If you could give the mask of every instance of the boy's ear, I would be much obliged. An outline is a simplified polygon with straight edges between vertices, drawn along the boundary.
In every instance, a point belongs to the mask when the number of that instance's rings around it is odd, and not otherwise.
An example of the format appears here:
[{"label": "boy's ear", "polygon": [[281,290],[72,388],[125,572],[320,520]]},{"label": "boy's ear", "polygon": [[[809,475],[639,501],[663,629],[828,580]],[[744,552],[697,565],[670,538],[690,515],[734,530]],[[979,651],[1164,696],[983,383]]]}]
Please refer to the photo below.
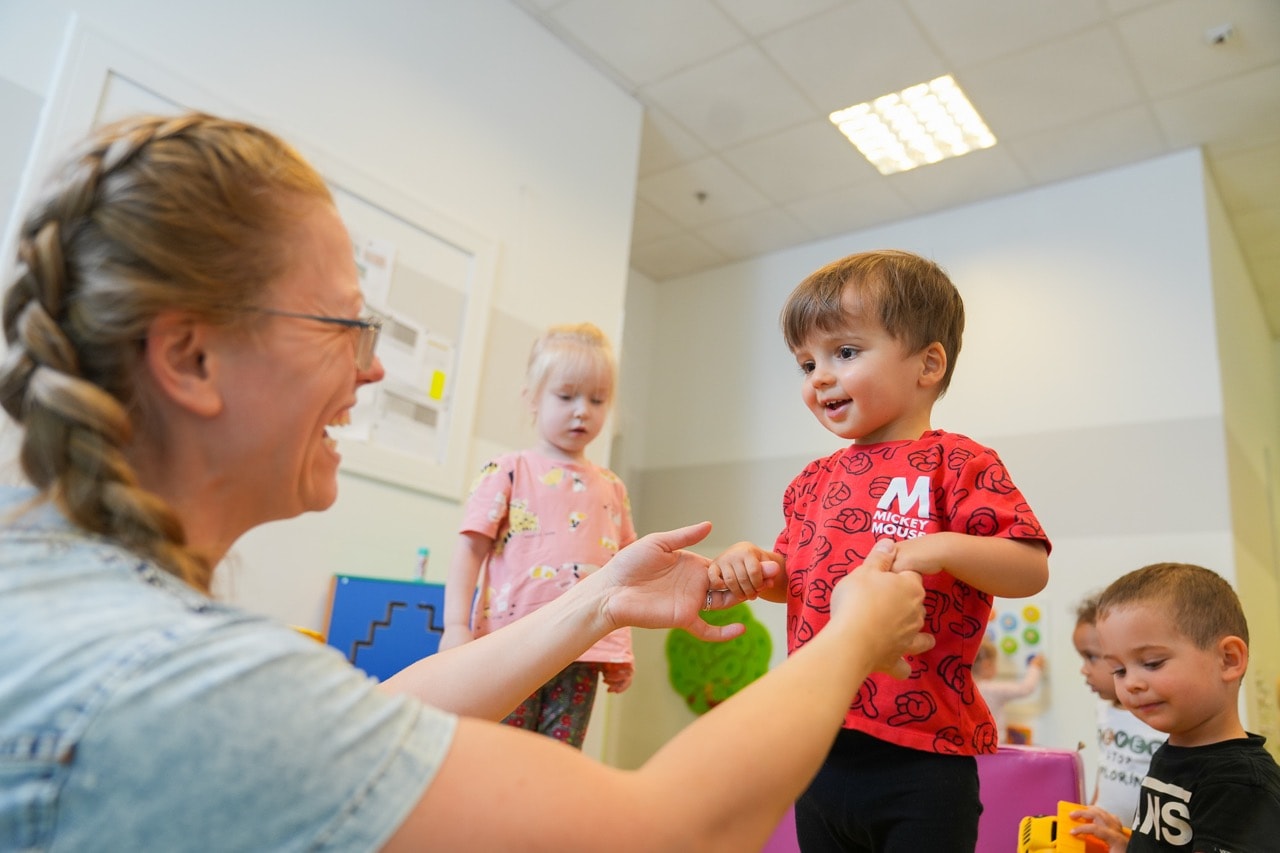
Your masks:
[{"label": "boy's ear", "polygon": [[1223,681],[1237,681],[1242,680],[1248,664],[1248,646],[1242,638],[1233,635],[1222,638],[1218,643],[1218,650],[1222,671]]},{"label": "boy's ear", "polygon": [[166,397],[178,406],[201,416],[212,417],[221,411],[223,403],[221,392],[214,380],[214,367],[209,346],[211,327],[184,312],[166,311],[159,314],[153,319],[148,329],[144,359],[145,365],[153,383]]},{"label": "boy's ear", "polygon": [[946,350],[940,342],[935,341],[927,346],[921,353],[922,370],[920,379],[922,386],[929,387],[940,384],[946,372],[947,362]]}]

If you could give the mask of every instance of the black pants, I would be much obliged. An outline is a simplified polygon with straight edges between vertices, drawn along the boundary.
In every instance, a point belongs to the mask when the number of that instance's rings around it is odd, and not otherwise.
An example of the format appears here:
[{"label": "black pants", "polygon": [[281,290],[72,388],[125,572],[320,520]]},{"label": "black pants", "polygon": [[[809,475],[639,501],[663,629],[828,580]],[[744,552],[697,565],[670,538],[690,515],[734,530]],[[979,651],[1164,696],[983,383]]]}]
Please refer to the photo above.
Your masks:
[{"label": "black pants", "polygon": [[842,729],[819,773],[797,801],[795,813],[799,845],[803,853],[845,853],[867,851],[878,853],[973,853],[977,841],[978,819],[982,810],[976,764],[974,757],[936,754],[890,744],[857,731]]}]

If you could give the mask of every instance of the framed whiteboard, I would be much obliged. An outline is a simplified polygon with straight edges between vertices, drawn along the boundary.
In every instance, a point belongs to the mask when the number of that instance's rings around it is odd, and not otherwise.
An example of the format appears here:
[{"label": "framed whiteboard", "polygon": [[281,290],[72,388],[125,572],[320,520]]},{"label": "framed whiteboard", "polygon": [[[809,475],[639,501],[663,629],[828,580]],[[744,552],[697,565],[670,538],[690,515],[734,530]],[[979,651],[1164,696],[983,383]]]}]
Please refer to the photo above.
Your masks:
[{"label": "framed whiteboard", "polygon": [[[342,471],[453,499],[461,498],[474,423],[496,258],[495,243],[417,200],[371,178],[325,154],[298,137],[230,105],[73,18],[65,40],[54,85],[19,190],[17,210],[26,210],[52,164],[95,126],[138,112],[174,114],[193,109],[256,123],[279,134],[311,161],[331,187],[336,205],[350,231],[368,308],[384,320],[378,353],[388,374],[383,382],[361,388],[350,426],[339,437]],[[4,240],[4,257],[13,257],[18,216]]]}]

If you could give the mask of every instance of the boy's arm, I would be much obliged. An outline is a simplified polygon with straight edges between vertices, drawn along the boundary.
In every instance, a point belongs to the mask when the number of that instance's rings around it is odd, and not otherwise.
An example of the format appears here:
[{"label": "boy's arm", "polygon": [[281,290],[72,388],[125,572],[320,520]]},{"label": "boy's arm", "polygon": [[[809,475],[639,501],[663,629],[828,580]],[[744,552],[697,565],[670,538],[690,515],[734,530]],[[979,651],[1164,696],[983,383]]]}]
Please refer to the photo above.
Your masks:
[{"label": "boy's arm", "polygon": [[[785,603],[787,589],[785,565],[785,559],[782,555],[760,548],[747,540],[731,546],[713,560],[709,568],[710,585],[712,589],[726,589],[740,600],[752,600],[759,598],[778,603]],[[769,566],[771,562],[776,568]]]},{"label": "boy's arm", "polygon": [[470,621],[472,604],[481,565],[494,544],[492,539],[476,532],[464,531],[460,535],[449,569],[444,596],[444,627],[438,649],[444,651],[470,641],[474,638]]},{"label": "boy's arm", "polygon": [[1004,598],[1019,598],[1033,595],[1044,589],[1048,579],[1047,553],[1043,543],[1037,541],[978,536],[954,532],[938,532],[898,542],[894,570],[932,574],[944,570],[957,579],[991,595]]}]

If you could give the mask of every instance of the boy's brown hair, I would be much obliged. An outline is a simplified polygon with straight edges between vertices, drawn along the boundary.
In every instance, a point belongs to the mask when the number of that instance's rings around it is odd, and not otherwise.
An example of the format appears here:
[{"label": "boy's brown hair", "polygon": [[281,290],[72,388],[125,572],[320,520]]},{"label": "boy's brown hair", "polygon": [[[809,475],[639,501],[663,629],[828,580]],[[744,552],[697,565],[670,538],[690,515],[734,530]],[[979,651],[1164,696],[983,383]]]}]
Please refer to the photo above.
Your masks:
[{"label": "boy's brown hair", "polygon": [[781,312],[781,325],[786,343],[792,351],[798,349],[813,330],[832,331],[840,327],[847,319],[841,300],[846,292],[855,292],[863,310],[878,318],[888,333],[915,354],[936,341],[943,346],[947,360],[946,369],[939,387],[939,395],[947,391],[961,346],[965,320],[963,303],[958,291],[941,267],[924,257],[901,250],[879,250],[850,255],[823,267],[806,277],[789,296]]},{"label": "boy's brown hair", "polygon": [[1110,610],[1134,604],[1160,604],[1166,606],[1175,629],[1201,649],[1209,649],[1225,636],[1237,636],[1248,646],[1248,626],[1237,594],[1226,580],[1211,570],[1192,564],[1166,562],[1149,565],[1122,576],[1105,589],[1098,599],[1097,620],[1105,619]]}]

